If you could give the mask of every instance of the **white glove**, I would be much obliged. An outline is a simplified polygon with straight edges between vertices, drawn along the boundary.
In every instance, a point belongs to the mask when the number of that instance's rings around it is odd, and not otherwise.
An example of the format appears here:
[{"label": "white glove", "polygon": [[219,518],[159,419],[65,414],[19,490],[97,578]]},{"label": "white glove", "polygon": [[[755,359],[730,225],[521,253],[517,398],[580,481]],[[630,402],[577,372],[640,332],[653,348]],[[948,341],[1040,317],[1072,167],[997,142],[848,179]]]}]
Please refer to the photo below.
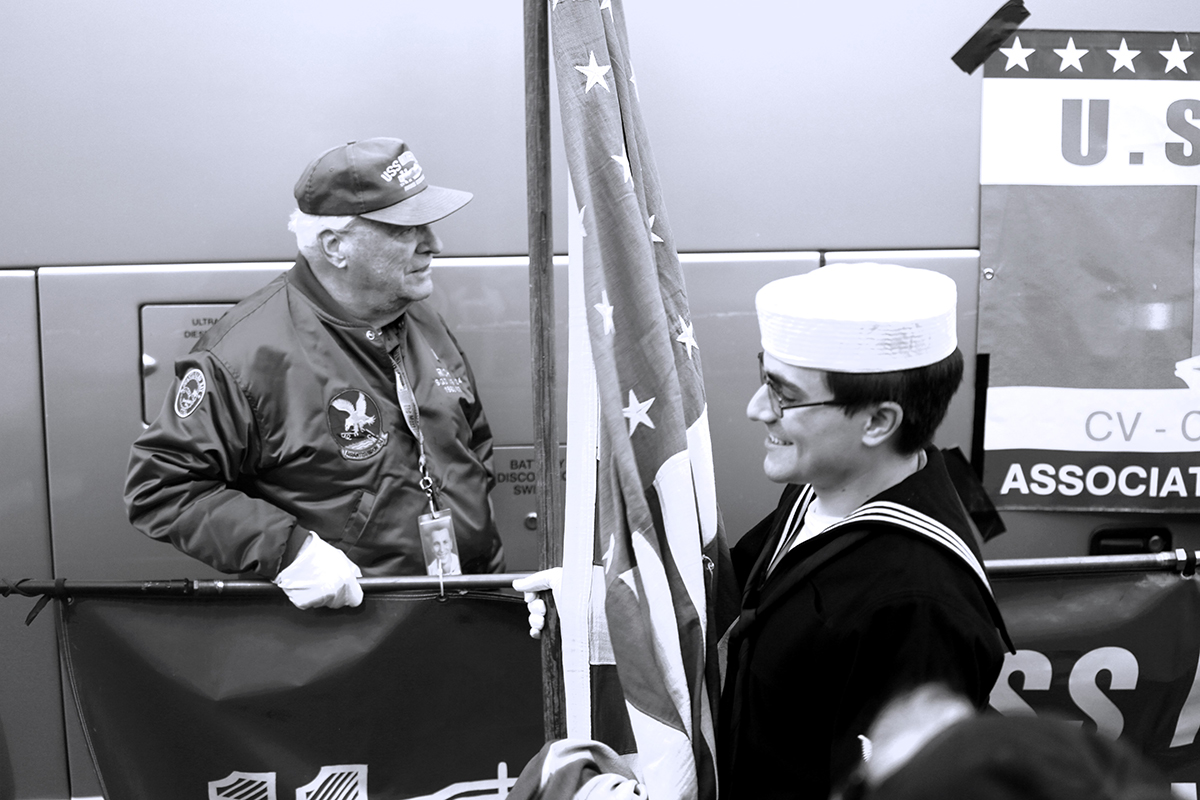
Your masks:
[{"label": "white glove", "polygon": [[540,591],[550,590],[557,601],[557,595],[561,588],[562,574],[562,567],[557,567],[537,572],[514,580],[512,584],[514,590],[522,591],[529,611],[530,637],[539,639],[545,623],[546,604],[536,593]]},{"label": "white glove", "polygon": [[355,607],[362,603],[363,592],[356,579],[362,575],[360,568],[346,557],[344,553],[323,540],[314,532],[310,532],[310,536],[303,544],[296,558],[290,565],[280,572],[273,582],[285,591],[289,599],[297,608],[306,609],[317,607],[339,608],[347,605]]}]

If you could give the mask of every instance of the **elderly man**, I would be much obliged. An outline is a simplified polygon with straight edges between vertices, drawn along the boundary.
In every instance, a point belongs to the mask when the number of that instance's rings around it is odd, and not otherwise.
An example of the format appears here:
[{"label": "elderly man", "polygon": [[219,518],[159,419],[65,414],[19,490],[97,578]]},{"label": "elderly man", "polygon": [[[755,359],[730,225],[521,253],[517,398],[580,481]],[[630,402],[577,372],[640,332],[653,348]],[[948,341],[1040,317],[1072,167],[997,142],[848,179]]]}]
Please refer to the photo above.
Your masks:
[{"label": "elderly man", "polygon": [[230,310],[176,366],[176,380],[159,417],[133,444],[125,495],[130,521],[148,536],[162,540],[226,573],[254,573],[274,580],[298,607],[358,605],[363,597],[357,577],[425,574],[427,565],[421,542],[435,529],[456,543],[464,572],[503,570],[502,548],[491,510],[492,437],[467,359],[440,315],[424,303],[433,290],[430,260],[443,246],[430,224],[462,208],[473,195],[429,184],[411,149],[400,139],[378,138],[331,148],[308,165],[294,188],[297,205],[290,224],[301,252],[293,268]]},{"label": "elderly man", "polygon": [[969,519],[956,494],[939,451],[929,445],[961,380],[962,363],[955,332],[956,290],[952,280],[934,272],[877,264],[833,265],[765,285],[756,296],[763,351],[759,357],[762,384],[749,403],[747,416],[766,425],[764,472],[772,481],[786,485],[777,508],[733,547],[734,567],[743,590],[742,613],[732,632],[718,736],[722,798],[827,798],[861,760],[864,734],[882,705],[902,690],[936,680],[983,707],[1001,667],[1007,635],[986,579]]}]

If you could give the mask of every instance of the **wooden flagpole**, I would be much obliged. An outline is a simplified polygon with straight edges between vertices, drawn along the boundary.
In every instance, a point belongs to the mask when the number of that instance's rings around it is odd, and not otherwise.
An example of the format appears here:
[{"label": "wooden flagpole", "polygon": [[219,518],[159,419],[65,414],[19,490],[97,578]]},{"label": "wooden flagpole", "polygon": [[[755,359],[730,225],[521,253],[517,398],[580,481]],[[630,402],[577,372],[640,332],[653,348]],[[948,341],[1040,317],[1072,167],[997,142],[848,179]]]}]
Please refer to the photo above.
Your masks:
[{"label": "wooden flagpole", "polygon": [[[526,118],[527,198],[532,362],[534,439],[539,529],[541,536],[539,567],[543,569],[562,565],[562,534],[559,510],[560,483],[555,396],[554,296],[549,79],[549,23],[546,0],[524,0],[524,58]],[[564,690],[560,630],[551,597],[547,597],[548,612],[542,637],[543,709],[546,740],[566,737]]]}]

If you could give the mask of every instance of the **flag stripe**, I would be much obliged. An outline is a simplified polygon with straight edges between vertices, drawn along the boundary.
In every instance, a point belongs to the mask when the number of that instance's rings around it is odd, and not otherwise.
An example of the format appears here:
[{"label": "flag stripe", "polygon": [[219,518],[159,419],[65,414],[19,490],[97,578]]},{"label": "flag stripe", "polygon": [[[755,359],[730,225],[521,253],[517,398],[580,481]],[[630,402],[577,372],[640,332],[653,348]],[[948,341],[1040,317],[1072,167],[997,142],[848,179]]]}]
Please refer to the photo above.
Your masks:
[{"label": "flag stripe", "polygon": [[[732,578],[716,500],[699,354],[680,267],[641,113],[620,0],[599,2],[554,1],[551,7],[554,54],[564,135],[577,215],[582,225],[584,299],[600,412],[596,553],[605,575],[604,596],[607,631],[650,796],[660,799],[716,797],[712,706],[720,677],[712,622],[733,617],[716,606],[737,595],[726,588]],[[604,626],[596,623],[595,636],[602,638]]]}]

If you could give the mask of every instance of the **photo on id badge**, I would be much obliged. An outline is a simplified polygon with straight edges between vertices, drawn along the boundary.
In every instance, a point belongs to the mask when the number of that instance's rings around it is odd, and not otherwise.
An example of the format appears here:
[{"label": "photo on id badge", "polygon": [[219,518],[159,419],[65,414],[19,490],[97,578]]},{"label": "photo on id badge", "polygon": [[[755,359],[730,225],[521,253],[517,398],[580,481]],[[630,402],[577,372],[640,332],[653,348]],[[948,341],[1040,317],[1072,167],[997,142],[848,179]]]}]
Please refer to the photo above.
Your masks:
[{"label": "photo on id badge", "polygon": [[427,573],[432,576],[462,575],[450,509],[443,509],[430,514],[424,514],[419,517],[419,526]]}]

